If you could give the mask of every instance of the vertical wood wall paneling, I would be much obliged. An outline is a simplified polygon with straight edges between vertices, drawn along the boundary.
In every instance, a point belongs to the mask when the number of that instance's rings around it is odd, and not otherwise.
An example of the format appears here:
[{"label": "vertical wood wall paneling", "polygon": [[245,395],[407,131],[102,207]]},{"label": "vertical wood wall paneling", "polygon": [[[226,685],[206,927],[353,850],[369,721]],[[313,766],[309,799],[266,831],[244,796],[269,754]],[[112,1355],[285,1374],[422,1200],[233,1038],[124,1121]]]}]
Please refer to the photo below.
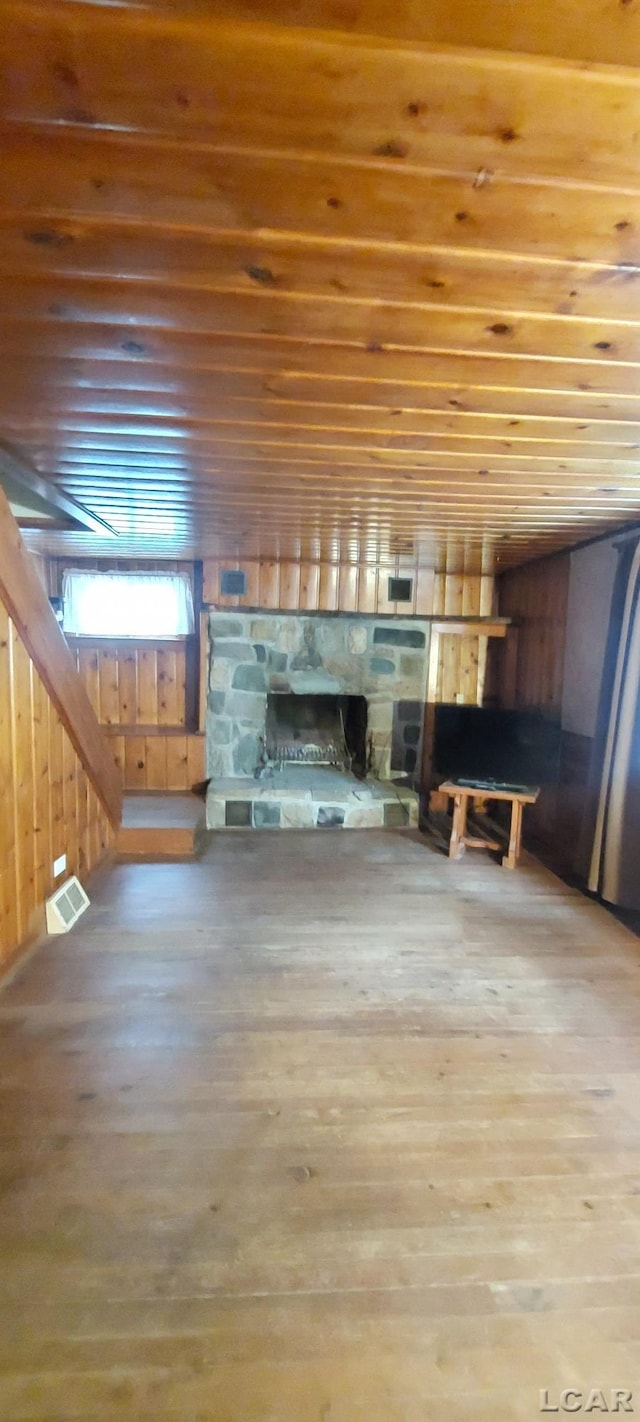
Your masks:
[{"label": "vertical wood wall paneling", "polygon": [[195,637],[180,641],[152,642],[80,638],[70,637],[69,642],[75,657],[76,665],[98,719],[103,726],[167,726],[191,729],[197,724],[195,709],[190,706],[195,700],[198,677],[198,653]]},{"label": "vertical wood wall paneling", "polygon": [[[358,562],[302,562],[247,559],[240,562],[209,558],[203,562],[203,602],[217,608],[260,608],[266,610],[349,612],[428,616],[443,615],[449,611],[488,615],[492,612],[493,577],[439,573],[398,557],[394,564],[382,567]],[[246,590],[243,596],[222,597],[220,591],[221,571],[240,568],[246,573]],[[412,597],[410,603],[397,603],[388,599],[388,579],[391,575],[413,579]]]},{"label": "vertical wood wall paneling", "polygon": [[159,718],[157,669],[157,658],[155,648],[150,646],[140,646],[137,655],[137,696],[136,725],[158,724]]},{"label": "vertical wood wall paneling", "polygon": [[[500,615],[512,617],[517,625],[495,649],[497,695],[501,702],[523,708],[540,710],[559,716],[561,708],[570,565],[570,556],[567,552],[514,569],[502,575],[497,582],[498,609]],[[515,656],[515,667],[510,664]]]},{"label": "vertical wood wall paneling", "polygon": [[107,728],[111,749],[122,778],[123,789],[130,792],[167,791],[187,791],[205,778],[205,736],[199,733],[179,733],[172,729],[165,732],[161,728],[153,733],[132,733],[120,734],[118,727]]},{"label": "vertical wood wall paneling", "polygon": [[[465,704],[483,704],[489,638],[483,636],[441,632],[432,635],[429,680],[429,700],[435,703],[461,701]],[[490,576],[436,573],[433,582],[432,612],[434,616],[489,616],[493,613],[494,591],[494,579]]]},{"label": "vertical wood wall paneling", "polygon": [[76,873],[83,881],[113,840],[113,831],[47,692],[4,606],[0,603],[0,789],[3,811],[0,821],[0,972],[8,965],[22,946],[44,930],[44,902],[55,886],[52,872],[53,860],[66,853],[68,873]]},{"label": "vertical wood wall paneling", "polygon": [[[500,615],[512,617],[517,625],[508,631],[506,638],[491,648],[491,698],[501,705],[524,710],[536,710],[559,720],[561,715],[564,658],[570,570],[570,552],[564,552],[506,572],[497,581],[498,610]],[[525,842],[545,843],[552,848],[556,842],[559,852],[566,853],[567,845],[560,842],[565,836],[562,827],[562,785],[549,785],[542,788],[538,802],[528,810],[524,820]]]}]

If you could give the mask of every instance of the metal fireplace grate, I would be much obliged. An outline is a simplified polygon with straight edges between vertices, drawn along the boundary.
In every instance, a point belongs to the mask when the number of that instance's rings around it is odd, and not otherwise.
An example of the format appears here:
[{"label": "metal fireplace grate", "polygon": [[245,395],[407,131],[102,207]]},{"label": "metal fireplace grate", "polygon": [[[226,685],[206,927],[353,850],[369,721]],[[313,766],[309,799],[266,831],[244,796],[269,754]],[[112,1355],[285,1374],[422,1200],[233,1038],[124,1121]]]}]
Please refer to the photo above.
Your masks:
[{"label": "metal fireplace grate", "polygon": [[275,741],[270,758],[282,763],[306,763],[336,765],[342,765],[345,761],[345,752],[341,752],[335,743],[329,741],[324,744],[315,744],[311,742],[290,743]]}]

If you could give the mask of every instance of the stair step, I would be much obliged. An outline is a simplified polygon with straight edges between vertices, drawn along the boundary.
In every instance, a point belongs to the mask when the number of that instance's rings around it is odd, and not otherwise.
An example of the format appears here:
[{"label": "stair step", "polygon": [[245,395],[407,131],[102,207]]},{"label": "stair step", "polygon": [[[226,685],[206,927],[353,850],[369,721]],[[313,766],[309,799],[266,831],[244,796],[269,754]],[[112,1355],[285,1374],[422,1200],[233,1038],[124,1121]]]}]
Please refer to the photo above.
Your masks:
[{"label": "stair step", "polygon": [[125,795],[123,801],[123,821],[117,835],[116,851],[121,860],[194,860],[202,848],[206,837],[204,803],[192,796],[168,793],[167,794]]}]

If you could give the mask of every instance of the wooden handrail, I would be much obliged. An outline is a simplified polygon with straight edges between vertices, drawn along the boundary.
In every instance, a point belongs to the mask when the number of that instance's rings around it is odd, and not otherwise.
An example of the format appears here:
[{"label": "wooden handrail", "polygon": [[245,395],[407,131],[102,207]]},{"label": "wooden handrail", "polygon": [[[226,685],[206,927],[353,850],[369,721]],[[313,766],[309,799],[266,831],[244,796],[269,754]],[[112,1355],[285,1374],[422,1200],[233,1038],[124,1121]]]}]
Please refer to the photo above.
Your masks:
[{"label": "wooden handrail", "polygon": [[122,794],[118,771],[70,652],[3,491],[0,487],[0,597],[43,682],[79,758],[112,824],[117,827],[121,820]]}]

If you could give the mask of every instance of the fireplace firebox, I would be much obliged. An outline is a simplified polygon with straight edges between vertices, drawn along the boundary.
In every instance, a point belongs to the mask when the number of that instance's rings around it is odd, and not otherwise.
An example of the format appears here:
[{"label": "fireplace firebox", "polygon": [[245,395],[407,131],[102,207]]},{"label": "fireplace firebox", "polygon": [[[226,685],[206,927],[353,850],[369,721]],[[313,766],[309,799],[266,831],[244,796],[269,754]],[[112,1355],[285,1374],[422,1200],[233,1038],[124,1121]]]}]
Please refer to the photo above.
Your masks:
[{"label": "fireplace firebox", "polygon": [[268,762],[278,764],[292,763],[340,766],[361,778],[366,775],[370,760],[367,738],[367,702],[364,696],[346,695],[271,693],[267,695],[265,729],[265,749]]}]

